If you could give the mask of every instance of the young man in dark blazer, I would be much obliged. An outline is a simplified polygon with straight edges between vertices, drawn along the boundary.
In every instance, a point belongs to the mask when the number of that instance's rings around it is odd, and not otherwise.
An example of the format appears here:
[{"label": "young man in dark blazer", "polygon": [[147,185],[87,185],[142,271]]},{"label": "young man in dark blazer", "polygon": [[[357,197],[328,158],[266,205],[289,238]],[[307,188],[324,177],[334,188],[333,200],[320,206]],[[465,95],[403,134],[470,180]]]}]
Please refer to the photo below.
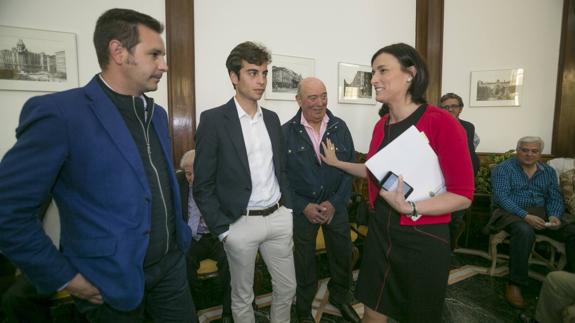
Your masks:
[{"label": "young man in dark blazer", "polygon": [[230,268],[232,292],[232,309],[234,321],[244,323],[255,322],[252,305],[254,269],[256,256],[259,251],[271,275],[274,288],[271,310],[271,322],[289,322],[291,305],[296,286],[293,254],[291,196],[285,170],[285,151],[279,119],[274,112],[261,108],[258,103],[266,88],[266,78],[271,55],[264,47],[251,42],[245,42],[236,46],[228,56],[226,64],[230,78],[236,93],[234,97],[222,106],[205,111],[201,115],[196,137],[196,156],[194,169],[195,177],[193,188],[197,205],[204,216],[210,231],[223,241]]},{"label": "young man in dark blazer", "polygon": [[[161,24],[150,16],[128,9],[111,9],[101,15],[95,26],[94,43],[102,72],[94,77],[85,87],[32,98],[24,106],[16,132],[17,142],[5,155],[0,167],[0,250],[25,273],[41,293],[64,289],[76,298],[78,308],[93,322],[143,322],[145,314],[159,322],[194,322],[194,307],[186,279],[185,254],[191,239],[190,231],[181,214],[180,199],[171,157],[171,149],[166,111],[143,93],[156,90],[161,77],[167,70]],[[37,219],[37,209],[50,193],[58,206],[61,225],[60,252],[46,235]]]}]

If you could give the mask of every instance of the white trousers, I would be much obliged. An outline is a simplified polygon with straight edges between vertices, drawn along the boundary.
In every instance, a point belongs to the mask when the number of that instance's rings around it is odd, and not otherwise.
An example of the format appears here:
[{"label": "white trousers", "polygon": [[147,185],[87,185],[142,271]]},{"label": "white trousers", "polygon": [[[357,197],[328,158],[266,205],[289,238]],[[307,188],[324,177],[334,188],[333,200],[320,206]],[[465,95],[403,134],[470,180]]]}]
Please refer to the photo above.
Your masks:
[{"label": "white trousers", "polygon": [[226,239],[224,245],[229,265],[231,277],[231,291],[232,309],[234,321],[240,323],[256,323],[252,305],[254,297],[253,286],[255,262],[258,250],[266,265],[271,276],[273,293],[270,317],[271,323],[289,323],[291,306],[296,290],[295,270],[293,256],[293,219],[292,212],[285,207],[281,207],[273,213],[267,216],[243,216],[229,226],[229,234]]}]

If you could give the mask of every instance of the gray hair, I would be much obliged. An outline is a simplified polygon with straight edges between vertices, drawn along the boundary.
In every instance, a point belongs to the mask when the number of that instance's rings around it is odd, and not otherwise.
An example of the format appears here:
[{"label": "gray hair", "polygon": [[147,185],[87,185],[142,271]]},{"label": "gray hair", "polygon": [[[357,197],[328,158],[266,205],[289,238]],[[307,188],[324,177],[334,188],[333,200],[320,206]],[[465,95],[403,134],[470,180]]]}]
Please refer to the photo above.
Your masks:
[{"label": "gray hair", "polygon": [[544,143],[542,139],[540,137],[536,136],[526,136],[521,138],[520,138],[517,143],[517,151],[523,144],[532,143],[538,143],[539,145],[540,150],[541,152],[544,148]]},{"label": "gray hair", "polygon": [[184,167],[193,163],[195,158],[195,150],[193,149],[188,151],[182,156],[182,157],[180,161],[180,168],[183,169],[184,169]]}]

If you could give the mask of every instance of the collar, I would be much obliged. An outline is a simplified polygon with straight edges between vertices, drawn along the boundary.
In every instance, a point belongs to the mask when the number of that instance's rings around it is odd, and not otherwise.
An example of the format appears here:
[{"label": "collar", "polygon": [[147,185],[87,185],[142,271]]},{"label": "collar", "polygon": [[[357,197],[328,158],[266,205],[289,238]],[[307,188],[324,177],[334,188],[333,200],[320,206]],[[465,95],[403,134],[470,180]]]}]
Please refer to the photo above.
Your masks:
[{"label": "collar", "polygon": [[[522,167],[517,158],[518,157],[513,157],[514,159],[514,163],[523,173],[524,171]],[[536,172],[538,171],[542,171],[543,169],[543,165],[542,167],[541,161],[537,161],[536,164],[536,168],[537,168]]]},{"label": "collar", "polygon": [[[301,115],[300,119],[300,123],[305,127],[314,129],[313,128],[305,118],[302,112]],[[321,126],[325,125],[327,128],[327,125],[330,119],[328,116],[327,111],[321,122]],[[300,110],[301,112],[301,107]]]},{"label": "collar", "polygon": [[134,96],[122,94],[114,90],[105,80],[102,76],[100,72],[98,75],[99,80],[103,83],[101,84],[106,85],[107,89],[111,91],[111,93],[118,97],[123,98],[130,99],[130,101],[132,97],[136,98],[136,97],[141,99],[143,103],[144,108],[147,108],[148,103],[146,99],[147,97],[143,94],[142,94],[138,96]]},{"label": "collar", "polygon": [[[241,106],[235,97],[235,95],[233,98],[236,108],[239,119],[241,119],[244,117],[248,117],[246,118],[252,119],[245,111]],[[253,119],[255,120],[261,118],[262,116],[262,110],[260,106],[258,104],[257,109]]]},{"label": "collar", "polygon": [[[298,126],[304,124],[300,121],[303,119],[302,112],[301,108],[300,108],[294,117],[293,117],[286,123],[290,123],[293,126]],[[338,123],[335,117],[329,109],[326,110],[326,116],[323,118],[327,117],[327,127],[329,128],[337,124],[339,124]]]}]

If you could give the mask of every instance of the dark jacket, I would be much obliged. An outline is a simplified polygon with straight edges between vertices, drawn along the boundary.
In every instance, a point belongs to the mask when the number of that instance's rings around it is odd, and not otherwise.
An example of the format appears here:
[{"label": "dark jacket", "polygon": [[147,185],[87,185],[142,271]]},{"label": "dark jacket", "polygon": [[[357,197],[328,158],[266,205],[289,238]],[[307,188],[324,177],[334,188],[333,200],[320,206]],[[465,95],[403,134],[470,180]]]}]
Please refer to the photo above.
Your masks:
[{"label": "dark jacket", "polygon": [[[284,137],[286,142],[287,160],[287,169],[291,187],[294,207],[294,215],[301,214],[308,203],[320,203],[327,200],[338,210],[345,209],[348,200],[351,193],[352,176],[338,169],[319,162],[317,158],[310,138],[305,128],[301,123],[301,108],[293,118],[282,126]],[[339,159],[345,161],[354,161],[355,153],[352,137],[344,121],[336,117],[328,110],[329,121],[325,132],[322,141],[328,138],[333,142],[336,148],[336,154]],[[320,146],[320,151],[324,150]]]},{"label": "dark jacket", "polygon": [[458,119],[460,123],[466,131],[467,139],[468,146],[472,163],[474,174],[476,176],[480,166],[480,162],[478,156],[476,155],[475,148],[473,141],[475,132],[475,128],[473,124],[467,121],[460,119]]}]

